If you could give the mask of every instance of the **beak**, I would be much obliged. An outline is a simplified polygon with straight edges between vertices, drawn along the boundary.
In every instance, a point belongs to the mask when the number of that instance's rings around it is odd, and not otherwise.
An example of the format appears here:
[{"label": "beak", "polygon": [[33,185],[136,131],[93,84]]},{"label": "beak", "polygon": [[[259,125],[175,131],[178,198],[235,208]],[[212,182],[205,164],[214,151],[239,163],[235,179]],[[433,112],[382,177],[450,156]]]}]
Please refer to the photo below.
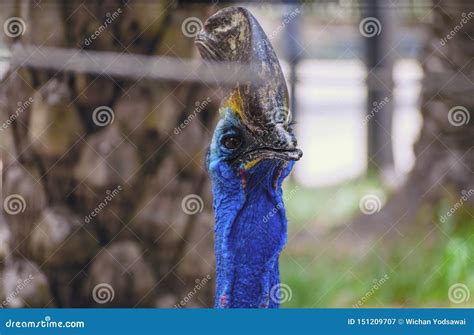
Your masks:
[{"label": "beak", "polygon": [[293,134],[288,131],[283,125],[277,125],[270,130],[266,129],[257,137],[253,137],[251,141],[252,143],[244,153],[240,155],[240,161],[246,164],[253,162],[255,163],[261,160],[270,159],[270,160],[297,161],[302,157],[303,153],[297,146],[297,141]]},{"label": "beak", "polygon": [[296,161],[300,159],[303,154],[301,150],[297,148],[293,149],[264,148],[260,148],[250,151],[246,151],[242,156],[242,162],[254,162],[267,159],[277,159],[287,161],[292,161],[290,160]]}]

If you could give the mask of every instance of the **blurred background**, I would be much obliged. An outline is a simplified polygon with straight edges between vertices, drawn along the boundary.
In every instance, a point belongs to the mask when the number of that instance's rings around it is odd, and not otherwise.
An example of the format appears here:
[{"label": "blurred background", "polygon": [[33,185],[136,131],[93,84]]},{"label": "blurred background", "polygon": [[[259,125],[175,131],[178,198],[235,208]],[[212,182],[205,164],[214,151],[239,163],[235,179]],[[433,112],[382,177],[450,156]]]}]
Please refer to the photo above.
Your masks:
[{"label": "blurred background", "polygon": [[197,65],[199,57],[192,40],[207,17],[229,5],[244,5],[256,16],[275,48],[284,69],[291,96],[291,106],[298,142],[305,153],[284,185],[289,229],[287,246],[281,257],[281,279],[286,288],[283,307],[474,307],[471,292],[474,288],[474,127],[471,118],[474,107],[474,4],[467,0],[436,1],[414,0],[255,1],[251,2],[121,1],[3,1],[1,5],[0,84],[2,195],[3,211],[0,219],[1,307],[212,307],[214,274],[212,198],[204,158],[216,118],[223,85]]}]

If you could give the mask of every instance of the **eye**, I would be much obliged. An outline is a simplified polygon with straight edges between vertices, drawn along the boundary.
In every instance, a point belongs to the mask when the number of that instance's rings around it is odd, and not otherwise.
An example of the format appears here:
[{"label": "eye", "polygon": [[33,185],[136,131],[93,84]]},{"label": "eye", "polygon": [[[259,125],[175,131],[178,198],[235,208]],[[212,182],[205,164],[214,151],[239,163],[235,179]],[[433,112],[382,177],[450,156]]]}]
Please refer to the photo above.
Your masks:
[{"label": "eye", "polygon": [[230,150],[238,149],[237,148],[241,146],[242,141],[239,137],[235,136],[226,136],[228,137],[224,137],[221,142],[224,146],[226,148]]}]

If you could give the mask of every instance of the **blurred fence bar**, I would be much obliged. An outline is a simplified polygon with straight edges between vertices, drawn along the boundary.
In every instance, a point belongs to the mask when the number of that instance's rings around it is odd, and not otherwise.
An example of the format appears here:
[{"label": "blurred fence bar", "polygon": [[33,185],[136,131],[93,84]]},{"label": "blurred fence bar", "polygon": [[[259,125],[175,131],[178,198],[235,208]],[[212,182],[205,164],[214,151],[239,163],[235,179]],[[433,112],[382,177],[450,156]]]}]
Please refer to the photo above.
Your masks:
[{"label": "blurred fence bar", "polygon": [[147,79],[195,82],[214,84],[231,85],[238,81],[257,81],[258,77],[249,70],[249,64],[211,63],[198,60],[186,60],[164,56],[152,56],[103,51],[87,51],[76,49],[70,49],[16,44],[12,48],[10,59],[12,67],[27,67],[95,74],[105,74],[111,76],[139,79]]}]

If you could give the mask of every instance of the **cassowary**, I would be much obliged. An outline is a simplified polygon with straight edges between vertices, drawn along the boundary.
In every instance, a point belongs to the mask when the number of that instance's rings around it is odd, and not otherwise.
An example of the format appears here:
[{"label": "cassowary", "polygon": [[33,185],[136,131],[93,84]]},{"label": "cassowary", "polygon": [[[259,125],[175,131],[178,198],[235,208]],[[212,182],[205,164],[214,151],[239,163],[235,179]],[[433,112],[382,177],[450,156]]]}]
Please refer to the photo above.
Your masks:
[{"label": "cassowary", "polygon": [[238,7],[230,7],[222,10],[207,19],[195,42],[203,58],[207,60],[243,63],[258,77],[256,81],[236,84],[222,101],[219,111],[220,117],[211,142],[207,158],[207,164],[212,183],[215,217],[216,290],[215,308],[277,308],[279,304],[279,255],[286,243],[287,225],[281,187],[283,179],[289,174],[294,162],[302,156],[291,127],[287,87],[279,62],[267,37],[259,24],[248,10]]}]

